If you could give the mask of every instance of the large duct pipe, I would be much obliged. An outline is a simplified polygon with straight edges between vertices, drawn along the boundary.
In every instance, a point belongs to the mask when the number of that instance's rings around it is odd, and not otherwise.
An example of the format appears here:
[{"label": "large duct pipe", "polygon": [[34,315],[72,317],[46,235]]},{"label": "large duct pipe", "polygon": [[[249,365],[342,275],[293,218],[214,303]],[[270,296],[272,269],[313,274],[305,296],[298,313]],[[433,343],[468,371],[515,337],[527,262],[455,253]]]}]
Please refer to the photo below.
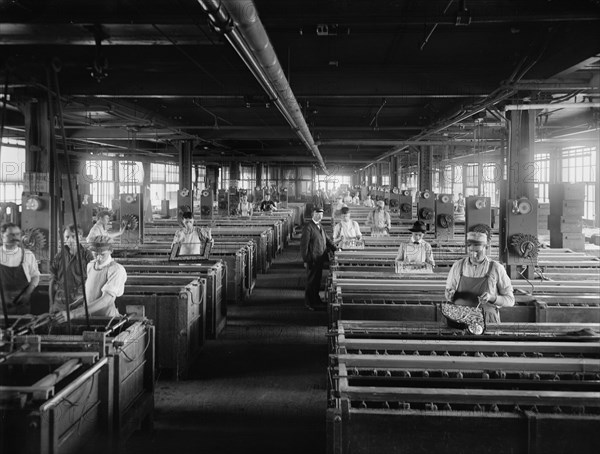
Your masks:
[{"label": "large duct pipe", "polygon": [[208,14],[211,26],[218,32],[224,35],[257,79],[265,91],[306,147],[318,161],[324,172],[328,174],[324,161],[303,116],[300,108],[259,17],[253,2],[249,0],[198,0],[202,7]]}]

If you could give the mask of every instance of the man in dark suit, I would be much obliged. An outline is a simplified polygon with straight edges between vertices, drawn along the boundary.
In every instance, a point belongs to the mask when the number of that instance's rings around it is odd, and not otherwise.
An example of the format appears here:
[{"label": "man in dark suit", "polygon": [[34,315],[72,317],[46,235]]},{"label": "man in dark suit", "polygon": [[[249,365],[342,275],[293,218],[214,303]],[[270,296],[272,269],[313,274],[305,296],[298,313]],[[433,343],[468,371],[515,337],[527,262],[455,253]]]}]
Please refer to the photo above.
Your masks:
[{"label": "man in dark suit", "polygon": [[314,206],[312,210],[312,219],[306,222],[303,228],[301,240],[301,252],[304,265],[307,271],[307,279],[305,293],[305,305],[311,310],[326,310],[326,304],[322,302],[319,296],[319,292],[323,268],[324,264],[327,259],[329,250],[335,251],[336,248],[322,227],[320,223],[323,217],[323,208],[320,206]]}]

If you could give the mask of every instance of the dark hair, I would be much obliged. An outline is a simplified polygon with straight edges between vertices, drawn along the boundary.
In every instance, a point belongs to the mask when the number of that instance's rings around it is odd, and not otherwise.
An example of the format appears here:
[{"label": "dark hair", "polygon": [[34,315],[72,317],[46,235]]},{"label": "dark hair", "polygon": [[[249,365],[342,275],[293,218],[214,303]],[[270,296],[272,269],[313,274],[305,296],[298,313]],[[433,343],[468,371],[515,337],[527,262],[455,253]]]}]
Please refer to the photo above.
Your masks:
[{"label": "dark hair", "polygon": [[97,218],[98,219],[99,219],[105,216],[111,216],[111,212],[107,210],[101,210],[103,211],[99,211],[96,216]]},{"label": "dark hair", "polygon": [[470,232],[485,233],[487,237],[489,243],[490,240],[491,242],[491,236],[492,232],[491,227],[485,224],[479,224],[472,226],[469,230]]},{"label": "dark hair", "polygon": [[346,206],[341,208],[341,214],[345,214],[349,213],[350,210],[348,206],[347,208]]},{"label": "dark hair", "polygon": [[[69,231],[71,233],[75,233],[75,226],[74,224],[70,224],[63,227],[63,234],[67,231]],[[82,228],[78,226],[77,230],[80,236],[81,234],[82,236],[83,232]]]},{"label": "dark hair", "polygon": [[2,234],[6,232],[9,228],[13,228],[16,227],[20,229],[20,228],[21,227],[14,223],[9,223],[11,222],[7,223],[2,224],[2,225],[0,229]]},{"label": "dark hair", "polygon": [[184,219],[193,219],[193,213],[190,211],[182,213],[182,218]]}]

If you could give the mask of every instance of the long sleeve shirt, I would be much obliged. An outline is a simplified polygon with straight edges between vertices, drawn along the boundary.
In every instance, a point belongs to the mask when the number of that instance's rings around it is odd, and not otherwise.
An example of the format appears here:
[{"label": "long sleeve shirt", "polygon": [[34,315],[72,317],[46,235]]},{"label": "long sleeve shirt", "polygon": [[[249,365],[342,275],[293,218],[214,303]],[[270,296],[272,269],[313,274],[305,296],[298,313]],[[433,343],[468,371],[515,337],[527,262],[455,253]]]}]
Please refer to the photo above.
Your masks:
[{"label": "long sleeve shirt", "polygon": [[493,267],[490,272],[487,287],[487,292],[497,298],[493,304],[500,307],[507,307],[514,306],[515,300],[511,281],[502,265],[486,257],[481,264],[472,264],[469,258],[461,259],[454,263],[448,275],[446,285],[445,294],[447,299],[451,300],[454,293],[458,288],[461,268],[463,276],[477,278],[484,277],[488,272],[491,266]]}]

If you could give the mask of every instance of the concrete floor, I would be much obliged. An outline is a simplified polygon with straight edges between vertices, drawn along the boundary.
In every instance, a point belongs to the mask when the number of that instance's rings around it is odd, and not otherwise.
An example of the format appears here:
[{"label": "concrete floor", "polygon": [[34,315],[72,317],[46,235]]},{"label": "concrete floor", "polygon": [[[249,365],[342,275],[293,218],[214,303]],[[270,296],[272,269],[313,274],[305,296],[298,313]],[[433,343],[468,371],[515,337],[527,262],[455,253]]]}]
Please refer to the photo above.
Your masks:
[{"label": "concrete floor", "polygon": [[268,274],[258,276],[255,289],[249,301],[229,307],[227,327],[220,339],[207,342],[192,369],[188,380],[176,381],[159,377],[155,397],[155,429],[153,434],[135,433],[123,451],[134,454],[172,453],[233,454],[247,453],[276,454],[288,453],[317,454],[326,452],[325,429],[327,348],[326,339],[326,312],[308,312],[303,303],[304,271],[299,253],[299,240],[297,237],[274,262]]}]

